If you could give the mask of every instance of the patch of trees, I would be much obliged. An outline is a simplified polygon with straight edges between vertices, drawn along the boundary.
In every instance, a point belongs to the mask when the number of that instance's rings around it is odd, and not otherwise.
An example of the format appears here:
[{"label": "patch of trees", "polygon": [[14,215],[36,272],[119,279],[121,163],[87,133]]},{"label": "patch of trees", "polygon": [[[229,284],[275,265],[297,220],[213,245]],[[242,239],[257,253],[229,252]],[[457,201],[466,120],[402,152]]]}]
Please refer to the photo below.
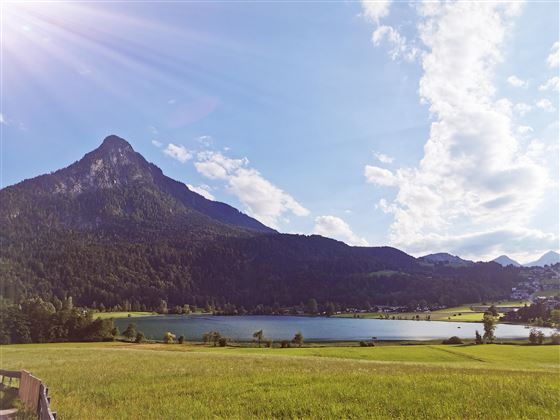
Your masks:
[{"label": "patch of trees", "polygon": [[560,325],[560,308],[550,309],[542,302],[538,301],[530,305],[526,305],[514,312],[509,312],[503,316],[503,320],[511,322],[519,322],[532,324],[537,326],[552,327]]},{"label": "patch of trees", "polygon": [[112,319],[93,319],[91,312],[73,306],[72,299],[68,298],[63,301],[58,300],[55,304],[43,301],[40,297],[25,300],[19,304],[13,304],[5,300],[0,300],[0,344],[60,342],[65,341],[105,341],[114,340],[118,334],[118,330]]}]

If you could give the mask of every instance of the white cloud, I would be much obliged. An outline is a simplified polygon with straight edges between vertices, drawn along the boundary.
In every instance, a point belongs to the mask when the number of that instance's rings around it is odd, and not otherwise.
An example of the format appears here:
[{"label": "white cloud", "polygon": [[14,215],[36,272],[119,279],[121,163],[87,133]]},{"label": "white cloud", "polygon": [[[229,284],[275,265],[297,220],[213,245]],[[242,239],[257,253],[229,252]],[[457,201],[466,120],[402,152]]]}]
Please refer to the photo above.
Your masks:
[{"label": "white cloud", "polygon": [[378,24],[381,18],[388,16],[392,0],[376,0],[372,1],[366,0],[362,0],[362,4],[363,12],[364,16],[373,22]]},{"label": "white cloud", "polygon": [[554,76],[546,81],[545,83],[539,86],[539,91],[545,91],[549,90],[556,91],[560,91],[560,79],[558,76]]},{"label": "white cloud", "polygon": [[151,142],[154,146],[159,148],[163,146],[163,143],[157,140],[152,140]]},{"label": "white cloud", "polygon": [[204,136],[199,136],[197,139],[198,142],[206,147],[210,147],[211,146],[213,142],[213,138],[212,137],[207,135],[202,135]]},{"label": "white cloud", "polygon": [[364,174],[366,178],[368,183],[376,184],[382,186],[396,186],[398,183],[396,176],[390,171],[386,169],[375,166],[367,165],[364,170]]},{"label": "white cloud", "polygon": [[560,42],[556,41],[551,48],[551,52],[547,58],[547,62],[549,66],[554,68],[559,66],[560,58]]},{"label": "white cloud", "polygon": [[521,79],[514,75],[510,76],[509,76],[507,80],[509,84],[515,87],[527,87],[528,85],[527,81],[525,81]]},{"label": "white cloud", "polygon": [[420,39],[427,50],[421,57],[423,73],[419,89],[421,101],[427,104],[434,119],[431,125],[429,138],[424,147],[424,155],[417,168],[402,167],[394,172],[368,164],[363,171],[368,183],[398,187],[395,199],[381,199],[376,208],[393,216],[389,237],[391,244],[414,254],[444,250],[478,257],[491,256],[519,241],[514,236],[522,231],[528,244],[531,237],[549,240],[557,236],[522,227],[529,225],[550,184],[548,172],[516,138],[512,110],[519,114],[527,113],[532,107],[526,104],[512,105],[508,99],[496,100],[493,79],[495,66],[502,60],[503,42],[520,5],[510,2],[459,2],[434,3],[418,9],[422,19],[418,27]]},{"label": "white cloud", "polygon": [[165,154],[182,163],[186,162],[192,158],[192,154],[182,145],[176,145],[172,143],[169,143],[163,152]]},{"label": "white cloud", "polygon": [[333,216],[320,216],[315,219],[315,223],[314,232],[320,235],[340,240],[350,245],[361,246],[369,246],[368,242],[354,233],[346,222],[340,218]]},{"label": "white cloud", "polygon": [[550,100],[549,100],[545,98],[538,100],[535,104],[538,108],[542,109],[548,112],[551,112],[555,110],[555,108]]},{"label": "white cloud", "polygon": [[214,201],[215,199],[214,195],[210,192],[210,188],[208,185],[204,184],[197,187],[190,184],[186,184],[187,186],[190,190],[195,192],[207,199],[210,200]]},{"label": "white cloud", "polygon": [[156,127],[152,126],[148,126],[148,130],[154,135],[159,135],[159,132]]},{"label": "white cloud", "polygon": [[532,127],[528,126],[518,126],[517,128],[517,132],[520,134],[528,134],[534,131]]},{"label": "white cloud", "polygon": [[0,124],[2,124],[7,125],[7,121],[4,115],[5,114],[0,113]]},{"label": "white cloud", "polygon": [[372,35],[372,41],[375,46],[379,46],[383,41],[390,45],[389,55],[393,61],[399,58],[404,58],[405,60],[412,61],[419,55],[420,51],[415,47],[408,45],[406,38],[395,29],[393,27],[384,25],[377,28]]},{"label": "white cloud", "polygon": [[249,162],[247,158],[235,159],[224,156],[221,152],[211,151],[204,151],[197,154],[197,160],[194,165],[198,172],[210,179],[219,180],[226,182],[228,192],[236,196],[245,206],[247,213],[267,225],[276,228],[286,213],[291,213],[297,216],[307,216],[310,212],[300,204],[290,195],[280,189],[267,180],[256,170],[248,166]]},{"label": "white cloud", "polygon": [[385,154],[376,152],[373,152],[375,158],[382,163],[390,164],[391,163],[394,161],[394,158]]},{"label": "white cloud", "polygon": [[514,108],[513,108],[515,112],[521,116],[523,116],[525,115],[533,109],[534,108],[530,105],[523,102],[522,102],[515,104]]}]

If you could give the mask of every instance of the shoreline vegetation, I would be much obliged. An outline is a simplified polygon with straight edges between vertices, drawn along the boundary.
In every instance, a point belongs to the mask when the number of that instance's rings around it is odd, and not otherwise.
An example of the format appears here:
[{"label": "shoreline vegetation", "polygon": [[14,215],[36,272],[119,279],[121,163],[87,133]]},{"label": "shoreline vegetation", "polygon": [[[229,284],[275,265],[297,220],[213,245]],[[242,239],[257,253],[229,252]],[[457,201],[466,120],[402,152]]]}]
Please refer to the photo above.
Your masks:
[{"label": "shoreline vegetation", "polygon": [[3,347],[3,367],[15,370],[28,369],[48,382],[54,409],[66,418],[212,418],[418,418],[419,413],[425,418],[555,418],[560,409],[559,354],[557,346],[505,345],[443,345],[439,344],[403,345],[384,343],[374,347],[305,344],[301,347],[277,348],[238,346],[215,347],[210,344],[109,343],[61,343],[16,345]]},{"label": "shoreline vegetation", "polygon": [[[488,303],[484,302],[479,303],[465,304],[460,306],[438,309],[434,310],[397,312],[363,311],[349,312],[345,311],[332,314],[288,313],[277,313],[271,314],[277,316],[291,316],[314,317],[320,316],[338,318],[377,319],[428,321],[463,322],[483,322],[485,310],[479,310],[483,308],[488,309],[492,306],[500,308],[520,308],[526,305],[530,305],[532,303],[526,300],[512,301],[508,300]],[[114,312],[108,311],[106,312],[94,312],[93,317],[106,319],[131,318],[149,316],[156,316],[167,315],[154,311],[150,312],[144,311],[118,311]],[[231,315],[213,312],[196,311],[198,312],[183,313],[182,315],[195,315],[208,316],[219,315],[228,316],[261,315],[252,313]],[[498,323],[521,324],[526,324],[522,322],[513,322],[500,319],[506,314],[503,312],[498,312]]]}]

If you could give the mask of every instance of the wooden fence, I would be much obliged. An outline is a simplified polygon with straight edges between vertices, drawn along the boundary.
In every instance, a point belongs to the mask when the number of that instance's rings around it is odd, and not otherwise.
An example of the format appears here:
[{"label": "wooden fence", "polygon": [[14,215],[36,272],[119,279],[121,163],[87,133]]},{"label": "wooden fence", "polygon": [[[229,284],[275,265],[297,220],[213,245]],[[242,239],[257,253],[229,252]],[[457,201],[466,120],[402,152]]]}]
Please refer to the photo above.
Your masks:
[{"label": "wooden fence", "polygon": [[4,384],[4,379],[9,377],[9,382],[8,386],[12,386],[12,382],[15,378],[19,380],[19,389],[18,394],[27,409],[36,413],[39,420],[56,420],[56,413],[52,412],[50,408],[50,398],[48,395],[48,388],[43,384],[41,380],[35,377],[25,370],[21,371],[10,371],[0,369],[1,383]]}]

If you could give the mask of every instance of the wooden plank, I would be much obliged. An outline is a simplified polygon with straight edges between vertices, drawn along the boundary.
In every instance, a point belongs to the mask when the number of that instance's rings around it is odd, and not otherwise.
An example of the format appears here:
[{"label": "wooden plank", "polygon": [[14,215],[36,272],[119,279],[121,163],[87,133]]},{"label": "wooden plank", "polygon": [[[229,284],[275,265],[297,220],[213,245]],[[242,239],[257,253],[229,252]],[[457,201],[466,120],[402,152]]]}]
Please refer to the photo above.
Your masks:
[{"label": "wooden plank", "polygon": [[0,369],[0,376],[3,376],[13,378],[18,378],[18,380],[21,376],[21,372],[19,371],[12,371],[8,370]]},{"label": "wooden plank", "polygon": [[47,394],[47,390],[44,384],[41,384],[38,416],[39,420],[55,420],[55,414],[51,411],[50,406],[50,399]]},{"label": "wooden plank", "polygon": [[27,408],[36,413],[38,409],[40,388],[42,384],[40,380],[32,375],[28,372],[24,370],[21,374],[19,392],[19,396],[22,401]]}]

